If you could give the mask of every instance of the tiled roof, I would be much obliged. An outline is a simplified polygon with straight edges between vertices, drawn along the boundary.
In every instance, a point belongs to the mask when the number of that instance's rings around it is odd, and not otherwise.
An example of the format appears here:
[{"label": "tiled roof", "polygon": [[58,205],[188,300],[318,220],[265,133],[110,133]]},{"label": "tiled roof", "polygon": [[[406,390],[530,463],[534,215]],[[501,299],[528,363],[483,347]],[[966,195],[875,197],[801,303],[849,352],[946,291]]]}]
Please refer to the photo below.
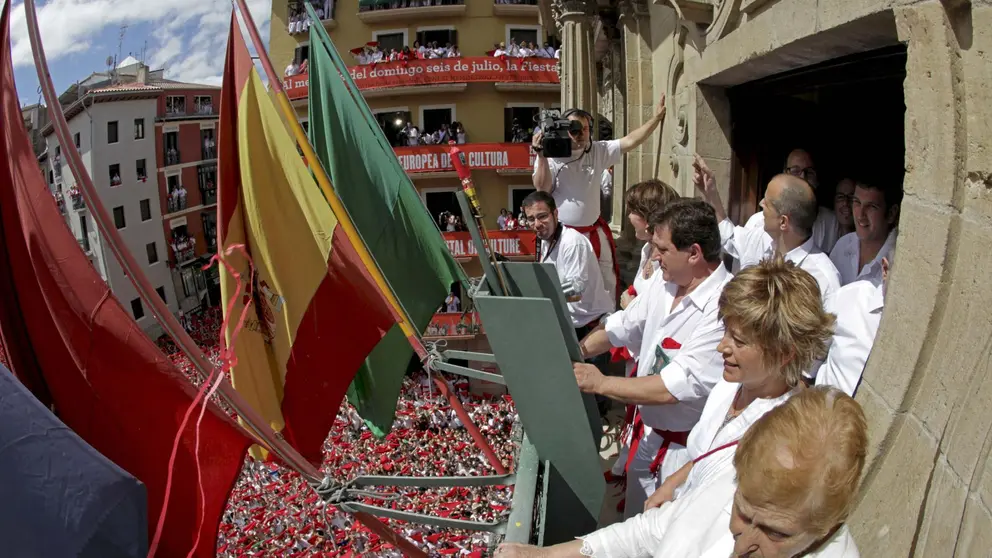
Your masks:
[{"label": "tiled roof", "polygon": [[149,91],[156,91],[162,88],[153,85],[134,83],[126,83],[113,86],[93,89],[88,92],[95,93],[124,92]]},{"label": "tiled roof", "polygon": [[179,82],[165,79],[154,83],[163,89],[192,89],[215,90],[220,90],[220,86],[216,86],[201,84]]}]

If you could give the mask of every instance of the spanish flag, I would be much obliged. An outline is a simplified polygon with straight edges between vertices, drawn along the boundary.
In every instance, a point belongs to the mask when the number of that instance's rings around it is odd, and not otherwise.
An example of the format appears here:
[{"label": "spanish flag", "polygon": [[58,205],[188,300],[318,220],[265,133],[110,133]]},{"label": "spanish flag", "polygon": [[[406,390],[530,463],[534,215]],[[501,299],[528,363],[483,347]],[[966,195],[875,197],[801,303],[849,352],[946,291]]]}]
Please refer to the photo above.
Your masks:
[{"label": "spanish flag", "polygon": [[[321,448],[345,393],[357,369],[396,320],[301,158],[252,62],[236,18],[233,14],[222,89],[218,145],[219,153],[218,236],[227,265],[221,267],[221,285],[228,341],[232,338],[245,305],[251,304],[233,347],[237,361],[232,371],[233,386],[302,454],[314,464],[321,462]],[[238,291],[239,282],[248,288]]]}]

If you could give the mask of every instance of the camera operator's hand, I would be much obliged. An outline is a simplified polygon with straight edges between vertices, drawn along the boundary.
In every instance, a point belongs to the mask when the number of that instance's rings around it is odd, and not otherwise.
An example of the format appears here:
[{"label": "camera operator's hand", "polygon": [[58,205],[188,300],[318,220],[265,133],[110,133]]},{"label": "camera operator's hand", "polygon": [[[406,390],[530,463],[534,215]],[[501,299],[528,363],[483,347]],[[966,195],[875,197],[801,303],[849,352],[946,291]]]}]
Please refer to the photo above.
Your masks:
[{"label": "camera operator's hand", "polygon": [[542,150],[542,144],[543,132],[539,129],[535,131],[535,132],[532,138],[532,147],[539,157],[543,157]]}]

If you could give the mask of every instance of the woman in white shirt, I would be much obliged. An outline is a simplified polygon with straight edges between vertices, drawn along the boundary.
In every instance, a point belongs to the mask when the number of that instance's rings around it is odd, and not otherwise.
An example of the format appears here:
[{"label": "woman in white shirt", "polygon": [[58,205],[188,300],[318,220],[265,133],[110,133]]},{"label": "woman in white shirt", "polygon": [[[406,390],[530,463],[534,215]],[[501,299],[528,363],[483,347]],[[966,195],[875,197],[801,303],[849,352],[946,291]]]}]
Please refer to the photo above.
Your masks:
[{"label": "woman in white shirt", "polygon": [[[673,502],[641,514],[624,523],[610,526],[582,539],[544,549],[515,544],[504,544],[496,551],[496,558],[547,558],[588,556],[614,558],[639,556],[721,558],[859,558],[857,547],[844,522],[854,505],[867,452],[867,424],[861,406],[842,391],[824,386],[803,390],[778,407],[768,412],[746,433],[735,448],[732,467],[711,467],[702,483],[694,486]],[[702,468],[708,457],[696,464]]]},{"label": "woman in white shirt", "polygon": [[[823,510],[801,510],[811,499],[836,504],[837,498],[754,497],[755,489],[734,501],[735,451],[738,442],[759,419],[802,390],[801,373],[825,353],[835,319],[823,311],[814,278],[794,264],[775,259],[744,270],[726,285],[719,300],[719,314],[726,327],[724,337],[718,347],[724,358],[723,380],[711,392],[697,426],[692,429],[687,446],[691,462],[668,478],[647,502],[646,512],[622,524],[603,529],[579,541],[548,549],[548,556],[580,555],[618,557],[653,555],[676,556],[704,556],[715,547],[723,550],[713,555],[723,558],[730,554],[725,542],[730,514],[723,515],[731,504],[751,510],[753,502],[775,502],[779,517],[835,517]],[[776,554],[757,542],[763,556],[794,556],[834,530],[846,514],[846,504],[836,520],[824,525],[790,525],[791,529],[774,529],[797,543],[789,553]],[[805,425],[815,432],[795,442],[798,453],[787,458],[815,469],[816,461],[833,462],[833,443],[815,437],[831,434],[815,431],[834,421]],[[750,464],[756,475],[764,475],[783,459],[774,452],[757,453],[762,462]],[[783,481],[793,495],[810,476],[807,470]],[[860,460],[850,493],[840,494],[847,503],[853,494],[863,461],[865,444],[860,444]],[[807,493],[836,490],[838,483],[827,482],[827,486],[805,486]],[[831,453],[831,458],[808,455],[806,445]],[[829,471],[824,475],[812,475],[817,481],[831,481]],[[738,455],[736,472],[746,486]],[[734,556],[751,549],[751,544],[736,548]],[[831,402],[847,396],[834,392]],[[735,518],[749,513],[734,509]],[[762,481],[747,486],[762,486],[768,482]],[[775,472],[779,476],[790,477],[790,473]]]}]

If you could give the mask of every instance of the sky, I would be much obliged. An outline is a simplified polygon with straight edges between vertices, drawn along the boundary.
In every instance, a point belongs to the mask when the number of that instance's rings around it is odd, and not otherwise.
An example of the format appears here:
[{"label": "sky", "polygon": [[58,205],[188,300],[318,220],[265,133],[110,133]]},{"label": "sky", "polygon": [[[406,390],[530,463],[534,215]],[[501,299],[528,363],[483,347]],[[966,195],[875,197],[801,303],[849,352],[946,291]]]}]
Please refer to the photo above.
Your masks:
[{"label": "sky", "polygon": [[[146,62],[153,70],[164,68],[166,78],[188,82],[220,85],[233,3],[229,0],[35,0],[43,44],[57,93],[94,72],[107,70],[107,56],[119,56],[119,61],[131,55]],[[28,36],[23,0],[6,0],[14,2],[11,21],[11,35],[16,84],[22,104],[38,103],[41,97]],[[267,47],[272,0],[247,0],[249,8]],[[242,26],[246,41],[254,54],[249,37]],[[120,38],[122,24],[127,26],[121,43]]]}]

